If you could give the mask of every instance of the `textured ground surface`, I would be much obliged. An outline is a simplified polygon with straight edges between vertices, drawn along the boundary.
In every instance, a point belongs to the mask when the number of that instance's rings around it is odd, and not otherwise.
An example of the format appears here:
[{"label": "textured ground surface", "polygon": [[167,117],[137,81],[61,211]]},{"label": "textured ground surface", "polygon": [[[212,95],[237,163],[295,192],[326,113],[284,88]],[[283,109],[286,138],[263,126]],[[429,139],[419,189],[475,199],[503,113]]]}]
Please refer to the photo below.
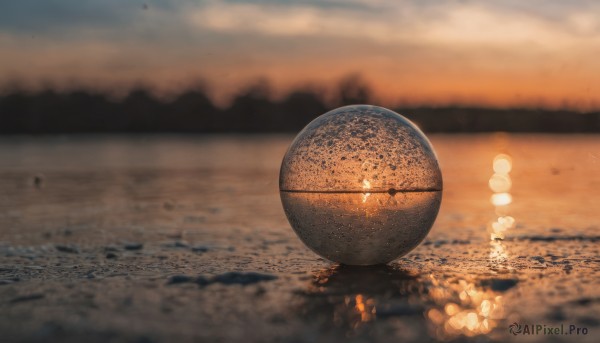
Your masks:
[{"label": "textured ground surface", "polygon": [[[372,341],[379,342],[440,340],[598,342],[600,335],[600,197],[600,138],[596,136],[477,135],[473,136],[431,136],[439,157],[444,177],[444,196],[439,217],[426,241],[403,258],[387,266],[364,268],[341,267],[319,258],[301,244],[289,226],[281,207],[277,186],[279,163],[292,137],[156,137],[0,138],[0,341],[127,342],[212,341],[254,342],[273,341],[293,342]],[[488,185],[494,157],[502,152],[512,157],[512,204],[493,206]],[[586,329],[588,335],[523,335],[527,324]],[[515,218],[503,241],[490,241],[490,230],[499,217]]]}]

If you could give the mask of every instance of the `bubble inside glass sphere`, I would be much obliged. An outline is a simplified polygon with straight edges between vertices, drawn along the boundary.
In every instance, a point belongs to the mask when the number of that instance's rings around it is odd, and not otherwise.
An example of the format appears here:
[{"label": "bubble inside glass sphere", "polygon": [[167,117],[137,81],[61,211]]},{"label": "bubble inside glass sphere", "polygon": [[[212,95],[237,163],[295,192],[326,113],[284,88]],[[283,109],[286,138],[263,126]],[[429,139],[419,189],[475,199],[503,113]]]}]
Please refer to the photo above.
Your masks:
[{"label": "bubble inside glass sphere", "polygon": [[406,118],[385,108],[366,105],[354,105],[339,108],[326,113],[312,121],[297,135],[285,155],[281,166],[279,184],[282,203],[287,217],[292,227],[301,240],[312,250],[328,260],[351,265],[369,265],[386,263],[406,254],[414,248],[425,238],[434,222],[440,206],[442,193],[442,177],[435,153],[430,143],[423,133]]}]

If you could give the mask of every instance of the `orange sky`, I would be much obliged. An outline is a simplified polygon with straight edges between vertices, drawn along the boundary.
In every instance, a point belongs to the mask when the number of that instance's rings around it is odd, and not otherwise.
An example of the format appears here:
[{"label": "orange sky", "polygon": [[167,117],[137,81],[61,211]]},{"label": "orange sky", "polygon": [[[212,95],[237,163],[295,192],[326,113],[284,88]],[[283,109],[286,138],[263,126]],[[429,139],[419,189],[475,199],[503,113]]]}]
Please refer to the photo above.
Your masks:
[{"label": "orange sky", "polygon": [[0,5],[0,83],[18,82],[33,88],[51,85],[61,88],[83,86],[112,91],[142,82],[152,85],[160,94],[176,91],[200,79],[205,80],[213,96],[221,102],[259,77],[268,77],[277,96],[291,88],[308,82],[327,88],[348,73],[359,73],[374,89],[378,102],[389,105],[400,103],[567,107],[587,110],[600,107],[600,31],[600,5],[590,1],[557,2],[480,1],[452,1],[444,2],[379,0],[323,1],[184,1],[174,4],[165,0],[148,2],[148,8],[109,0],[92,5],[53,0],[43,6],[55,6],[32,11],[35,1],[25,0],[19,3]]}]

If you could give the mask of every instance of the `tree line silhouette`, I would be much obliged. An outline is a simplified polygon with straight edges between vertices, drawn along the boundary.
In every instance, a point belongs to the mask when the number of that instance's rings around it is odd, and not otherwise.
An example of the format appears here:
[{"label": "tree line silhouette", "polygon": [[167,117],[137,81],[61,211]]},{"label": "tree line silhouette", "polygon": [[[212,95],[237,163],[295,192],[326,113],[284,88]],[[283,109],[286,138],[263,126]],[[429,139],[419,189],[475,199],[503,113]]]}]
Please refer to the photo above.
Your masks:
[{"label": "tree line silhouette", "polygon": [[[343,79],[336,88],[333,99],[326,100],[321,92],[310,88],[293,90],[280,100],[273,100],[268,87],[259,83],[239,93],[226,108],[217,107],[203,89],[188,89],[171,100],[161,100],[145,87],[133,88],[123,99],[116,100],[98,91],[82,90],[63,92],[48,89],[33,93],[15,89],[0,96],[0,134],[110,133],[248,133],[297,132],[313,119],[331,109],[343,105],[373,102],[373,92],[359,77],[351,75]],[[580,113],[574,111],[515,108],[505,109],[448,106],[444,107],[414,107],[392,108],[415,122],[426,132],[488,132],[495,131],[518,132],[552,132],[557,133],[580,132],[600,132],[600,112]]]}]

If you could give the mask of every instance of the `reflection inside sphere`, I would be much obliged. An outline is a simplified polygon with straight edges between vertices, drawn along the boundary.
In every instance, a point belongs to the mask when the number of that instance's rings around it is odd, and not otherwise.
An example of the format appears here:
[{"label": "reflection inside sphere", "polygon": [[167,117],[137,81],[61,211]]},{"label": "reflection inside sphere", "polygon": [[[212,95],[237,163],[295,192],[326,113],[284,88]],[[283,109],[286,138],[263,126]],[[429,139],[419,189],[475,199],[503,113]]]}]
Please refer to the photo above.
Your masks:
[{"label": "reflection inside sphere", "polygon": [[370,265],[388,262],[408,252],[418,245],[426,236],[437,214],[441,200],[441,192],[417,192],[389,194],[385,193],[319,193],[281,192],[281,198],[288,218],[293,228],[304,243],[318,254],[330,260],[352,265]]}]

